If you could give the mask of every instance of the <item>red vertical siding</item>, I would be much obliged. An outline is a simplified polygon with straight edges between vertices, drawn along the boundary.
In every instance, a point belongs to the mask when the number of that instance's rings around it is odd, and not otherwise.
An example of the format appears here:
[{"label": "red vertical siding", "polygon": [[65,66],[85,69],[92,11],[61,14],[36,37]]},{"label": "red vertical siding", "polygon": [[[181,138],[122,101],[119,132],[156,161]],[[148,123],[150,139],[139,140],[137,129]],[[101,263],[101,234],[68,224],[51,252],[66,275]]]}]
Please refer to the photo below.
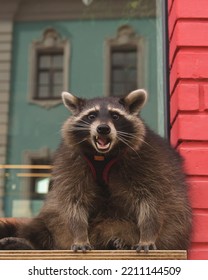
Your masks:
[{"label": "red vertical siding", "polygon": [[190,185],[190,196],[192,203],[194,220],[193,225],[192,243],[188,255],[190,259],[208,259],[208,0],[168,0],[169,26],[170,54],[170,77],[171,137],[171,142],[179,151],[185,159],[185,167]]}]

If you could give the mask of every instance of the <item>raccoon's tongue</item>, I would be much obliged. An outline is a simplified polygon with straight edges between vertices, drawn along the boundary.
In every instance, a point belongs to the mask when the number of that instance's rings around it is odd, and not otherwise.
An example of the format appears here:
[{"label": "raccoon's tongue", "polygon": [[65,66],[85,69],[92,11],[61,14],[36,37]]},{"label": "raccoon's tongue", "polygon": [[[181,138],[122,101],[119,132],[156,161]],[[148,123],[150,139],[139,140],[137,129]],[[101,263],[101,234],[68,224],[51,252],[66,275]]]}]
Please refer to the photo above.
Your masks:
[{"label": "raccoon's tongue", "polygon": [[97,138],[97,142],[98,142],[100,146],[106,146],[107,143],[108,145],[108,143],[107,139],[105,139],[99,137]]},{"label": "raccoon's tongue", "polygon": [[110,144],[109,140],[105,138],[97,137],[96,141],[100,149],[104,149],[108,148]]}]

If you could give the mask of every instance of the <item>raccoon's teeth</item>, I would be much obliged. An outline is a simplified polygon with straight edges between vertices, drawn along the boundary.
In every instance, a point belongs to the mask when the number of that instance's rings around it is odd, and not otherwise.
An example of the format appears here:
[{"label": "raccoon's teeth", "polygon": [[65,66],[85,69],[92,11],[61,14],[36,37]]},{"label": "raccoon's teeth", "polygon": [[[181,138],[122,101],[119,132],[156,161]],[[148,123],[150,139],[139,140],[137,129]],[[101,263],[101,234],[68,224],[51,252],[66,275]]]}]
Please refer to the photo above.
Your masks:
[{"label": "raccoon's teeth", "polygon": [[108,139],[102,138],[98,136],[96,136],[95,139],[96,141],[95,142],[98,149],[103,150],[109,149],[111,143]]},{"label": "raccoon's teeth", "polygon": [[100,142],[95,143],[97,144],[97,147],[101,150],[105,150],[109,148],[110,146],[110,142],[108,142],[108,143],[104,145],[99,143]]}]

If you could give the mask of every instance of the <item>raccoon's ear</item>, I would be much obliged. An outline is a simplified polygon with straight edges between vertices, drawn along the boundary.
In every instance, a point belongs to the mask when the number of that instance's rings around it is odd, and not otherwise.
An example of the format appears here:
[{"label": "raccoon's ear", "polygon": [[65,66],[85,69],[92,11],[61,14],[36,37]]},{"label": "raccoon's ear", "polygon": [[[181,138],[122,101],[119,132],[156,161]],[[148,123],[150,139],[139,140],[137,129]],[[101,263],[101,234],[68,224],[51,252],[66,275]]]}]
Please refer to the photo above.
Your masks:
[{"label": "raccoon's ear", "polygon": [[66,92],[62,92],[62,99],[64,104],[67,109],[68,109],[74,114],[78,113],[80,111],[84,104],[84,100],[75,96],[70,93]]},{"label": "raccoon's ear", "polygon": [[140,89],[133,91],[120,100],[120,103],[124,105],[124,106],[128,108],[131,114],[138,114],[145,104],[146,103],[148,94],[147,93],[144,89]]}]

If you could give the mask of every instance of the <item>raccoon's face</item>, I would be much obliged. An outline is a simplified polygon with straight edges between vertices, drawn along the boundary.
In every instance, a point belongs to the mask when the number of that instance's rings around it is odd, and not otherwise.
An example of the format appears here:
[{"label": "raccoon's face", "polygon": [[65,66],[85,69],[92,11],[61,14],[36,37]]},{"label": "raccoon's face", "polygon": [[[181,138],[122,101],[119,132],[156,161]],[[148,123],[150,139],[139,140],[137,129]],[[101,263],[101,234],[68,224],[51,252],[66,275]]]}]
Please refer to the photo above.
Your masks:
[{"label": "raccoon's face", "polygon": [[68,109],[72,112],[72,116],[67,120],[63,126],[62,133],[65,142],[69,145],[74,148],[78,146],[88,151],[93,151],[103,154],[108,153],[116,149],[122,150],[123,148],[130,149],[134,151],[138,150],[139,146],[142,144],[145,132],[144,124],[138,116],[138,114],[145,103],[147,98],[147,94],[146,91],[140,89],[132,92],[123,98],[114,97],[102,98],[96,98],[88,100],[79,98],[69,93],[65,92],[62,93],[63,102]]}]

